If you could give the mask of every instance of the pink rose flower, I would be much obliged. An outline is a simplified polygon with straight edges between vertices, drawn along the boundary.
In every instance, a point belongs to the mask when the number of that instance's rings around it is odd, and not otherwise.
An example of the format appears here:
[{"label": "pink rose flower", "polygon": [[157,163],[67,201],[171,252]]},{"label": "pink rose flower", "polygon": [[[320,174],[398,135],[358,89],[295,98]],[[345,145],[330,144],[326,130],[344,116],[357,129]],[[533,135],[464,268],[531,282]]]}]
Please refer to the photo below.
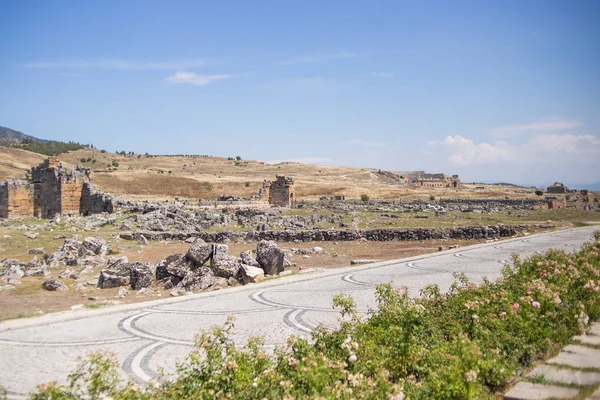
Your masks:
[{"label": "pink rose flower", "polygon": [[519,303],[514,303],[512,306],[512,307],[514,310],[518,310],[520,306]]},{"label": "pink rose flower", "polygon": [[540,304],[538,301],[533,301],[532,304],[533,307],[536,308],[540,308],[541,305]]}]

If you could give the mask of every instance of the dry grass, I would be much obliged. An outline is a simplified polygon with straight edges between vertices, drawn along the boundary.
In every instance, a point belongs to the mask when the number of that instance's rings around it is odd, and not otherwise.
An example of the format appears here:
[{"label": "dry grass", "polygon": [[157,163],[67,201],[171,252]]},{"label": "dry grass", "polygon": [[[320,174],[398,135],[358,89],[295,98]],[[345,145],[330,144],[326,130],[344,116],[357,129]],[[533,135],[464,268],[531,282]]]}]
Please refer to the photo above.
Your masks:
[{"label": "dry grass", "polygon": [[[474,190],[473,186],[467,185],[465,189],[441,189],[400,186],[393,180],[381,174],[376,169],[285,163],[271,165],[256,161],[239,161],[216,157],[184,156],[126,156],[90,149],[84,149],[60,155],[60,159],[68,165],[78,165],[81,159],[94,158],[96,163],[88,162],[82,164],[93,170],[93,178],[99,187],[107,192],[127,197],[143,199],[171,199],[175,197],[213,200],[223,194],[249,197],[256,194],[265,179],[273,180],[277,174],[294,177],[298,200],[313,200],[325,196],[344,195],[349,199],[359,199],[363,193],[373,198],[428,198],[431,194],[436,197],[471,198],[508,197],[515,198],[535,197],[533,192],[520,193],[512,187],[486,186],[486,190]],[[26,170],[42,161],[44,156],[17,149],[0,148],[0,179],[23,176]],[[109,167],[115,161],[119,163],[118,169],[110,171]]]},{"label": "dry grass", "polygon": [[0,180],[5,180],[11,178],[24,178],[27,172],[33,166],[40,164],[46,157],[42,155],[19,149],[6,147],[0,147]]}]

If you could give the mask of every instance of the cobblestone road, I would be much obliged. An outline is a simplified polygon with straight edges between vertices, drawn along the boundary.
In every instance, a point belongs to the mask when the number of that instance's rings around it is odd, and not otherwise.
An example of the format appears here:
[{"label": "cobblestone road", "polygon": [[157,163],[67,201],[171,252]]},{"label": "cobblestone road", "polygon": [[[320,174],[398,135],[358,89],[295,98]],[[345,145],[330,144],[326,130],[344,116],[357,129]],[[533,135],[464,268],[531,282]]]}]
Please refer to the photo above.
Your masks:
[{"label": "cobblestone road", "polygon": [[39,383],[50,380],[63,381],[74,366],[76,357],[101,349],[115,353],[122,365],[123,376],[141,382],[157,378],[160,367],[172,372],[177,360],[182,360],[191,348],[195,334],[215,324],[223,324],[229,315],[235,317],[234,341],[243,345],[249,336],[263,335],[271,347],[285,342],[287,337],[292,334],[308,337],[311,330],[320,323],[335,327],[340,314],[331,307],[332,297],[340,293],[351,295],[363,311],[375,306],[374,285],[390,281],[396,287],[406,286],[412,295],[417,295],[420,289],[429,284],[437,284],[446,291],[454,279],[453,273],[461,272],[477,283],[485,277],[492,279],[498,277],[504,264],[508,263],[514,252],[524,257],[551,248],[573,250],[592,238],[592,233],[600,227],[587,227],[477,245],[429,255],[362,266],[331,270],[320,273],[301,275],[221,291],[115,307],[109,309],[78,311],[48,315],[34,319],[10,321],[0,324],[0,386],[7,388],[9,398],[24,398]]}]

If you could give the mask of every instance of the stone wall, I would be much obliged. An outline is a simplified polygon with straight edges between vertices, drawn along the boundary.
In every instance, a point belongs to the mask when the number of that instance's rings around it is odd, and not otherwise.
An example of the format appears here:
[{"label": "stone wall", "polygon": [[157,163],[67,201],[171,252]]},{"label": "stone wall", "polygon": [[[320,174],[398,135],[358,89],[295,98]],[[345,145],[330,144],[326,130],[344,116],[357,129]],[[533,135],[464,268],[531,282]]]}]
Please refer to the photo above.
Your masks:
[{"label": "stone wall", "polygon": [[31,184],[26,181],[18,180],[10,180],[5,182],[0,183],[0,218],[17,217],[27,217],[33,215],[34,204],[33,187]]},{"label": "stone wall", "polygon": [[295,200],[295,191],[293,179],[290,177],[281,176],[277,176],[276,181],[271,183],[270,188],[269,200],[269,204],[284,207],[288,207],[294,204]]},{"label": "stone wall", "polygon": [[83,188],[84,182],[76,177],[62,179],[60,182],[61,190],[60,202],[61,200],[61,215],[80,215],[80,205],[82,197]]},{"label": "stone wall", "polygon": [[278,242],[290,242],[299,241],[303,242],[322,241],[351,241],[363,239],[370,241],[417,241],[435,239],[463,239],[467,240],[480,239],[490,239],[513,236],[519,233],[532,229],[550,229],[556,227],[551,224],[543,225],[518,225],[508,226],[504,225],[443,228],[385,229],[355,230],[336,230],[330,229],[287,231],[214,232],[198,231],[167,231],[163,232],[141,231],[120,234],[121,238],[127,240],[142,240],[142,236],[149,240],[185,240],[191,238],[200,238],[208,242],[219,243],[238,240],[249,241],[272,240]]},{"label": "stone wall", "polygon": [[89,182],[83,184],[82,194],[80,200],[80,213],[86,216],[106,212],[110,213],[114,212],[115,206],[115,200],[112,195],[104,193]]}]

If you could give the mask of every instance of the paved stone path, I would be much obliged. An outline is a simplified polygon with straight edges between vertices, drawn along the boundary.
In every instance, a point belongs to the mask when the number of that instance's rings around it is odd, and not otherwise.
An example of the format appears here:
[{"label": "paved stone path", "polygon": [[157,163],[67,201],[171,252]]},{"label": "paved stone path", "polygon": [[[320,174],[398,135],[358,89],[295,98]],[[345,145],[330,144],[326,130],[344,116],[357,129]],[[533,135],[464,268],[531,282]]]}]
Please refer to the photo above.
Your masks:
[{"label": "paved stone path", "polygon": [[[600,400],[600,349],[593,347],[600,343],[600,323],[594,323],[587,334],[575,337],[575,341],[581,343],[568,345],[555,357],[547,361],[547,363],[536,368],[528,374],[524,381],[518,383],[503,397],[507,400],[560,399],[571,399],[580,395],[585,386],[597,388],[587,399],[592,400]],[[542,381],[542,383],[534,383],[529,381]]]},{"label": "paved stone path", "polygon": [[77,311],[44,316],[33,319],[10,321],[0,324],[0,385],[7,389],[10,398],[21,398],[34,389],[37,384],[50,380],[63,381],[74,366],[76,357],[101,349],[115,353],[121,363],[124,377],[142,382],[157,378],[160,367],[173,372],[176,360],[182,360],[190,350],[195,334],[216,324],[223,324],[230,315],[236,317],[233,337],[237,344],[244,344],[250,336],[263,335],[270,346],[284,344],[288,336],[292,334],[308,337],[311,330],[320,323],[330,326],[337,325],[339,313],[332,309],[332,297],[342,292],[352,296],[362,311],[375,306],[374,285],[390,281],[396,287],[407,286],[411,295],[417,295],[420,289],[429,284],[438,284],[442,290],[447,290],[454,279],[453,273],[462,272],[474,281],[481,281],[485,277],[492,279],[498,277],[503,266],[508,263],[514,252],[524,257],[551,248],[573,250],[592,238],[596,226],[524,237],[462,248],[429,255],[362,266],[330,270],[315,274],[298,275],[227,290],[121,306],[106,309]]}]

